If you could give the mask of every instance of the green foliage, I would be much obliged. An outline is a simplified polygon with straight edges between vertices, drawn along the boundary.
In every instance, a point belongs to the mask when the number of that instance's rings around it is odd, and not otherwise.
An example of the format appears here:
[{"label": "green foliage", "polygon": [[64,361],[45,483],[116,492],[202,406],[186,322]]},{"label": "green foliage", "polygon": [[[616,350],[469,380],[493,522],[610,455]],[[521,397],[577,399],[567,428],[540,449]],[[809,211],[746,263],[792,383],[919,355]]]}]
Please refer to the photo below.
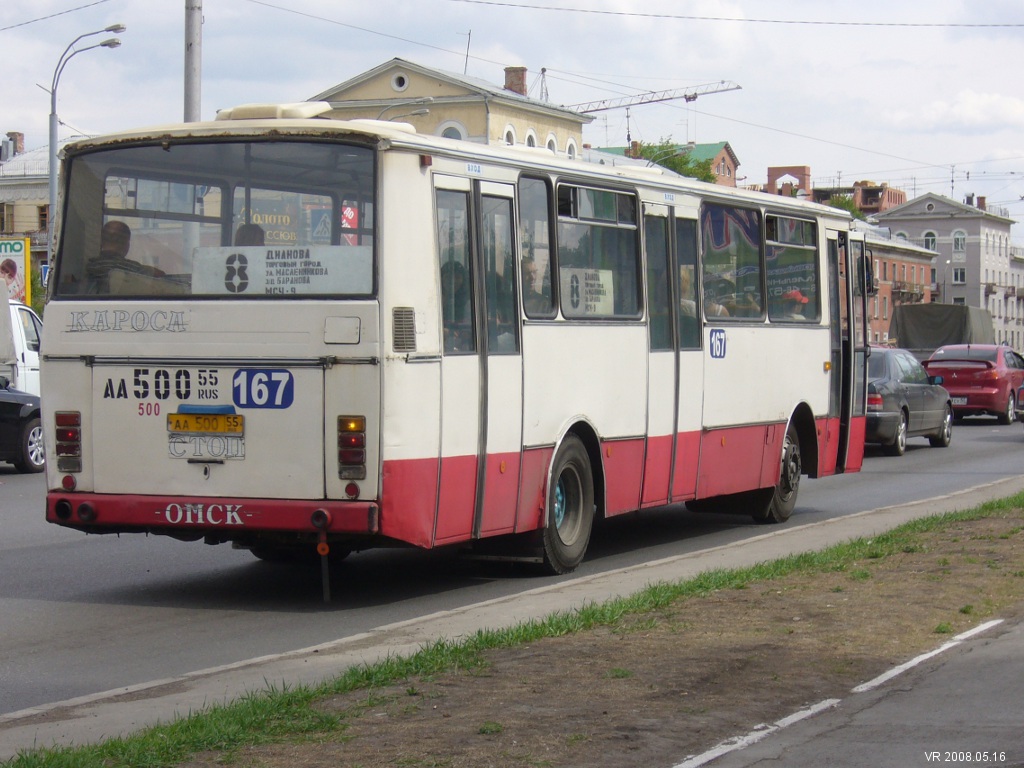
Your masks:
[{"label": "green foliage", "polygon": [[866,220],[865,214],[856,206],[852,197],[847,195],[835,195],[828,200],[827,204],[828,206],[848,211],[855,219]]},{"label": "green foliage", "polygon": [[715,183],[716,179],[711,159],[698,161],[693,159],[683,146],[673,143],[670,136],[660,139],[657,144],[639,144],[639,153],[641,157],[681,175],[711,183]]},{"label": "green foliage", "polygon": [[41,274],[37,266],[33,265],[33,267],[30,271],[31,279],[31,308],[42,318],[44,313],[45,293],[45,289],[42,284]]}]

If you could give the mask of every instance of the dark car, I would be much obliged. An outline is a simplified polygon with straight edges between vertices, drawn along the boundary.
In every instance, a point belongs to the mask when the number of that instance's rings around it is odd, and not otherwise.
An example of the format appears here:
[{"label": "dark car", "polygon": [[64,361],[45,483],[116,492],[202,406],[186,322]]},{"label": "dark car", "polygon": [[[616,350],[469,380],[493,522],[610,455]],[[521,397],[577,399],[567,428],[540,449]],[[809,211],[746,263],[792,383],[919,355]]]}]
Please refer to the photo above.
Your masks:
[{"label": "dark car", "polygon": [[40,420],[40,400],[37,396],[11,388],[6,377],[0,377],[0,461],[12,462],[20,472],[39,472],[44,469],[45,463],[43,432]]},{"label": "dark car", "polygon": [[907,437],[926,436],[934,447],[946,447],[950,445],[953,420],[953,407],[950,395],[942,385],[941,377],[929,376],[920,362],[907,350],[885,347],[872,347],[868,363],[868,385],[866,431],[865,442],[880,443],[887,454],[899,456],[905,452]]},{"label": "dark car", "polygon": [[938,349],[923,363],[929,374],[942,377],[944,385],[952,397],[954,412],[957,417],[976,415],[995,415],[1002,425],[1014,422],[1017,392],[1024,383],[1024,359],[1008,346],[991,344],[944,345]]}]

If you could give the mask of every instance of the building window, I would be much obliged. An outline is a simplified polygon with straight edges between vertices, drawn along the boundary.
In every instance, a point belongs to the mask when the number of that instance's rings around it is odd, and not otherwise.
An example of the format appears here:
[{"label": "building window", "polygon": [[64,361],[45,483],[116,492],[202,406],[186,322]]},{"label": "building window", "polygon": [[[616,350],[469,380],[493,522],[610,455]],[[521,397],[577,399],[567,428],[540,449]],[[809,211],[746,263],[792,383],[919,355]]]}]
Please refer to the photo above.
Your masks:
[{"label": "building window", "polygon": [[537,147],[537,140],[535,132],[531,128],[527,133],[525,141],[527,147]]},{"label": "building window", "polygon": [[391,86],[395,92],[403,92],[409,87],[409,78],[405,73],[399,72],[393,75],[391,79]]},{"label": "building window", "polygon": [[953,232],[953,251],[962,253],[966,251],[966,243],[967,237],[966,233],[961,230]]},{"label": "building window", "polygon": [[0,206],[0,234],[12,234],[14,231],[14,208],[12,203],[2,203]]},{"label": "building window", "polygon": [[929,250],[936,250],[937,240],[936,234],[932,231],[924,232],[923,241],[923,247]]},{"label": "building window", "polygon": [[460,123],[456,121],[446,121],[441,123],[438,127],[439,134],[443,137],[458,140],[462,140],[466,138],[468,134],[464,126]]},{"label": "building window", "polygon": [[49,219],[48,212],[49,214],[49,205],[43,205],[38,207],[38,229],[44,232],[48,231]]},{"label": "building window", "polygon": [[566,154],[568,158],[573,160],[577,158],[578,151],[576,143],[573,139],[569,139],[567,143],[566,150]]},{"label": "building window", "polygon": [[966,267],[954,267],[952,273],[952,281],[954,285],[962,285],[966,284]]},{"label": "building window", "polygon": [[504,141],[506,145],[510,146],[514,146],[516,143],[516,137],[514,129],[510,126],[506,126],[504,134]]},{"label": "building window", "polygon": [[553,134],[549,134],[546,143],[546,148],[554,154],[557,154],[557,142],[556,138]]}]

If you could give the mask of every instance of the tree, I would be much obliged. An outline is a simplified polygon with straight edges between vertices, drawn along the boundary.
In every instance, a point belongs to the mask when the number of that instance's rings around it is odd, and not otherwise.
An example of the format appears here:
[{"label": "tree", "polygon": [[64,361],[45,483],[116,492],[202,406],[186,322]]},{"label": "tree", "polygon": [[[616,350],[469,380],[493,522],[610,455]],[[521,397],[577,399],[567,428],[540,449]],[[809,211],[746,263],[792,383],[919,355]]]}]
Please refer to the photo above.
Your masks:
[{"label": "tree", "polygon": [[678,174],[715,184],[717,178],[713,170],[711,159],[703,160],[694,160],[686,147],[673,143],[670,136],[662,139],[656,144],[649,144],[639,143],[638,148],[639,156]]},{"label": "tree", "polygon": [[833,207],[847,211],[856,219],[865,220],[866,218],[865,214],[856,206],[852,197],[848,195],[833,195],[827,202],[828,206]]}]

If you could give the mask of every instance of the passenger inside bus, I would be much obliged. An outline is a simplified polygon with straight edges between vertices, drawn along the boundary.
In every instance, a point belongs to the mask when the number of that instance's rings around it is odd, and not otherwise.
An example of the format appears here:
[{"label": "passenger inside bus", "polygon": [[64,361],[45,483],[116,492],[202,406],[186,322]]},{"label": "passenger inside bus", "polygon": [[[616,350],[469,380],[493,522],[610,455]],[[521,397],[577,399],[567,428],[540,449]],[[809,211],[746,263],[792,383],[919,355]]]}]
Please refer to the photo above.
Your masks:
[{"label": "passenger inside bus", "polygon": [[251,223],[245,223],[240,226],[236,232],[234,245],[239,246],[261,246],[265,244],[265,234],[263,228],[257,224]]},{"label": "passenger inside bus", "polygon": [[[550,280],[546,274],[542,282],[538,278],[538,267],[535,260],[528,256],[522,259],[522,272],[523,298],[525,311],[528,316],[551,314]],[[543,285],[546,290],[537,290],[538,281]]]},{"label": "passenger inside bus", "polygon": [[474,351],[475,347],[472,329],[469,286],[464,265],[457,261],[451,260],[443,264],[440,270],[444,343],[444,352],[460,352]]},{"label": "passenger inside bus", "polygon": [[783,319],[802,320],[806,319],[803,313],[804,306],[810,301],[799,289],[793,289],[783,294],[782,299]]},{"label": "passenger inside bus", "polygon": [[131,229],[125,222],[118,220],[110,220],[105,223],[101,230],[99,254],[88,263],[86,273],[90,293],[110,293],[111,274],[121,274],[125,273],[153,277],[162,277],[165,273],[158,268],[142,264],[127,257],[131,246]]}]

